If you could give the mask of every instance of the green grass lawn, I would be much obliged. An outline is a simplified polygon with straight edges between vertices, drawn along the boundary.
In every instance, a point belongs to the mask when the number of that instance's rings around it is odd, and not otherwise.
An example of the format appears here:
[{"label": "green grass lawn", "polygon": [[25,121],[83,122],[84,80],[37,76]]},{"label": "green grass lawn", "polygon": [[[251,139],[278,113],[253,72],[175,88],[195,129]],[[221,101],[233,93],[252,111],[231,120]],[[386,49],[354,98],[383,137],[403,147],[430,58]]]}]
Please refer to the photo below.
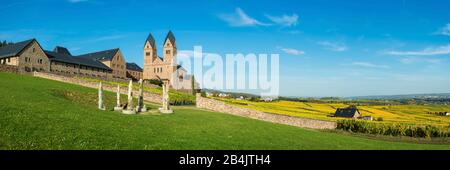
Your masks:
[{"label": "green grass lawn", "polygon": [[[271,123],[234,116],[226,114],[200,110],[188,107],[177,107],[174,114],[168,115],[124,115],[120,113],[111,111],[101,111],[96,108],[96,90],[74,85],[38,78],[5,73],[0,73],[0,149],[450,149],[450,145],[404,143],[372,139],[345,134],[305,129]],[[113,93],[105,92],[107,105],[110,109],[114,104],[115,97]]]},{"label": "green grass lawn", "polygon": [[[177,103],[181,103],[193,105],[195,104],[195,96],[189,93],[177,91],[170,88],[169,92],[171,101],[172,104]],[[125,88],[128,88],[128,82],[121,82],[107,81],[99,79],[83,77],[74,77],[77,79],[93,82],[98,82],[102,81],[105,84],[116,86],[118,85]],[[162,94],[162,88],[158,86],[154,85],[150,86],[146,86],[144,87],[144,91],[145,91],[158,94]],[[135,82],[132,87],[137,90],[139,89],[139,84]]]}]

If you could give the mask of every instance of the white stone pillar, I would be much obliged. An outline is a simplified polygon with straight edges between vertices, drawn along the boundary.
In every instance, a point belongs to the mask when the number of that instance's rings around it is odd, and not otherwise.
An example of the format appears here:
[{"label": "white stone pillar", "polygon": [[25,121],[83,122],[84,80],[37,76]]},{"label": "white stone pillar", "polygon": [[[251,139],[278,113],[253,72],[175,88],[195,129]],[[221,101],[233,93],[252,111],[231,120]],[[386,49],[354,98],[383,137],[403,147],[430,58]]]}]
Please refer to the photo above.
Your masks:
[{"label": "white stone pillar", "polygon": [[102,82],[100,82],[98,88],[98,108],[101,110],[106,110],[106,109],[103,103],[103,99],[102,86]]},{"label": "white stone pillar", "polygon": [[122,111],[123,109],[121,106],[120,97],[121,93],[120,95],[120,85],[117,85],[116,100],[117,100],[116,105],[114,108],[115,111]]},{"label": "white stone pillar", "polygon": [[162,80],[163,83],[162,88],[163,86],[162,93],[163,91],[162,98],[162,108],[159,108],[160,112],[163,113],[173,113],[173,109],[172,111],[170,107],[169,88],[169,80],[165,79]]},{"label": "white stone pillar", "polygon": [[139,81],[140,87],[139,85],[139,90],[138,105],[136,108],[136,111],[139,112],[146,112],[147,110],[146,111],[146,106],[144,105],[143,92],[144,88],[143,81],[141,78]]},{"label": "white stone pillar", "polygon": [[136,113],[133,106],[133,102],[132,89],[133,91],[132,86],[132,80],[130,80],[128,88],[128,101],[126,109],[123,110],[122,113],[127,114],[134,114]]}]

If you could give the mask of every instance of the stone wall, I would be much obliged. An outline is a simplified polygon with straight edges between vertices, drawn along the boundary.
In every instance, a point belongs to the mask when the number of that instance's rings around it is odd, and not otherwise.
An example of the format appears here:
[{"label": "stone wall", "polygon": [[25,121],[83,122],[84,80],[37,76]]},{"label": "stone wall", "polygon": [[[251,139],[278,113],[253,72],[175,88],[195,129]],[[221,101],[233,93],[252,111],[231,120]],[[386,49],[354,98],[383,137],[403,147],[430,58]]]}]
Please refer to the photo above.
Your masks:
[{"label": "stone wall", "polygon": [[[71,77],[41,72],[35,72],[32,74],[36,77],[40,77],[43,78],[62,82],[79,85],[86,87],[98,89],[98,83],[96,82],[89,81],[75,78]],[[161,95],[153,93],[148,92],[144,92],[144,100],[151,102],[157,103],[161,103],[162,99]],[[103,90],[110,91],[115,93],[117,89],[117,86],[115,86],[107,84],[103,84]],[[127,94],[128,87],[121,87],[121,89],[120,93],[123,94]],[[140,92],[136,89],[133,89],[133,96],[137,98],[139,93],[137,92]]]},{"label": "stone wall", "polygon": [[232,105],[227,104],[224,102],[208,98],[201,97],[200,93],[197,93],[196,98],[196,104],[198,108],[202,108],[219,112],[228,113],[234,115],[256,119],[270,122],[289,125],[303,128],[322,129],[335,129],[337,125],[335,122],[316,120],[304,118],[295,117],[282,115],[267,113],[261,111],[253,110]]},{"label": "stone wall", "polygon": [[18,66],[11,65],[1,64],[0,65],[0,71],[3,72],[18,73]]}]

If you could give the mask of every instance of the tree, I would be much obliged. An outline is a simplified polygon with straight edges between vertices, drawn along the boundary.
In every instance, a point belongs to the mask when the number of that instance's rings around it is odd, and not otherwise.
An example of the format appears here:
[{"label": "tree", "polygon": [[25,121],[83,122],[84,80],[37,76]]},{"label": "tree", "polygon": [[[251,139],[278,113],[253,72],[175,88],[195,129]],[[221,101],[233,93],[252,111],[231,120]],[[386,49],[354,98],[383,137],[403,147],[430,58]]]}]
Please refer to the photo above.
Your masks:
[{"label": "tree", "polygon": [[195,95],[196,95],[196,92],[195,89],[196,91],[195,86],[195,78],[193,74],[192,77],[191,82],[192,94]]},{"label": "tree", "polygon": [[151,84],[157,85],[161,87],[163,83],[161,80],[157,79],[150,79],[149,82]]}]

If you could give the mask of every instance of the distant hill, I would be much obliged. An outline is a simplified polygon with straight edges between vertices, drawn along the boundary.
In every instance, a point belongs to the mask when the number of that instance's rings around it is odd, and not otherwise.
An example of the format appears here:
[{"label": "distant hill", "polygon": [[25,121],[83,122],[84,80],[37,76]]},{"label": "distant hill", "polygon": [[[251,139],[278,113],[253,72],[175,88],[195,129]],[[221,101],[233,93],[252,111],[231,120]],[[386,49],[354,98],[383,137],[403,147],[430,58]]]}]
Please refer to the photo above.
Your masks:
[{"label": "distant hill", "polygon": [[392,100],[411,99],[450,99],[450,93],[431,93],[429,94],[414,94],[396,95],[385,95],[369,96],[365,96],[347,97],[343,99],[347,99],[356,100],[365,99],[369,99],[384,100],[382,99],[388,100]]},{"label": "distant hill", "polygon": [[[299,100],[297,99],[310,100],[400,100],[417,99],[421,99],[425,100],[430,99],[430,100],[441,99],[446,99],[450,100],[450,93],[429,93],[425,94],[412,94],[390,95],[380,95],[364,96],[342,97],[306,97],[284,96],[280,96],[280,99],[284,99],[288,100],[293,99]],[[201,90],[205,92],[216,93],[225,93],[230,95],[234,97],[244,96],[245,97],[259,97],[259,95],[247,93],[237,92],[226,92],[218,90],[207,89],[203,89]]]}]

